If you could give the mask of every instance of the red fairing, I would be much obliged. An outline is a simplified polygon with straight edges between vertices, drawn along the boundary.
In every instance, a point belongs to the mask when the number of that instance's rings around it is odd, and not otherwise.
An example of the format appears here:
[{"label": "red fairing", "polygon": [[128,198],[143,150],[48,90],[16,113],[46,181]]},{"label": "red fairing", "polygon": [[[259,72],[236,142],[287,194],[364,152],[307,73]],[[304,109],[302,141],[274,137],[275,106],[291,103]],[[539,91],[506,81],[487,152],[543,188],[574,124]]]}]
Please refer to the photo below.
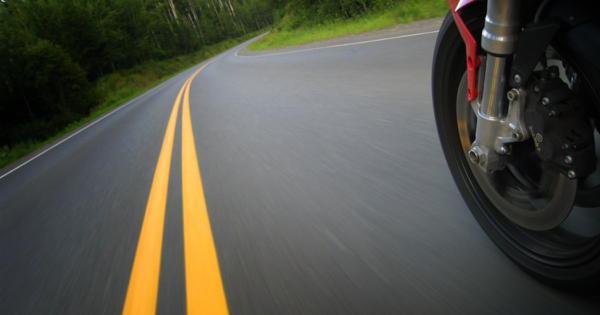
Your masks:
[{"label": "red fairing", "polygon": [[448,2],[456,24],[466,46],[467,64],[468,86],[468,100],[471,101],[478,96],[478,91],[476,85],[476,69],[480,66],[481,60],[477,54],[477,43],[462,20],[458,12],[459,10],[472,3],[479,0],[448,0]]}]

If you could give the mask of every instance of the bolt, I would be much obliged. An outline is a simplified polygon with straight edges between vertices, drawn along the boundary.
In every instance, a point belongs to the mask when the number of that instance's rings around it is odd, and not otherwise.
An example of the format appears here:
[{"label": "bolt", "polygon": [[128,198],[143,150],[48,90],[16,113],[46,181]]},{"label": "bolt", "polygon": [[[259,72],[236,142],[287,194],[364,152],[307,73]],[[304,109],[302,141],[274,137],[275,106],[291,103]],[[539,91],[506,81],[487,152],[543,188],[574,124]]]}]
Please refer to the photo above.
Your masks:
[{"label": "bolt", "polygon": [[523,137],[523,135],[519,132],[514,132],[512,135],[513,139],[516,141],[521,141]]},{"label": "bolt", "polygon": [[562,149],[564,150],[568,150],[569,149],[569,145],[567,144],[563,144]]},{"label": "bolt", "polygon": [[511,101],[517,101],[519,97],[519,93],[518,90],[514,89],[513,89],[507,93],[507,98]]},{"label": "bolt", "polygon": [[522,83],[521,82],[521,76],[517,74],[515,75],[514,76],[514,82],[518,84]]},{"label": "bolt", "polygon": [[576,178],[576,174],[575,171],[571,170],[568,172],[568,176],[571,180],[572,179]]},{"label": "bolt", "polygon": [[549,105],[550,101],[548,97],[544,97],[542,100],[542,104],[545,106]]},{"label": "bolt", "polygon": [[534,91],[537,93],[539,93],[540,90],[538,85],[535,85],[534,87]]},{"label": "bolt", "polygon": [[550,117],[552,117],[556,115],[556,112],[555,111],[551,111],[549,114]]},{"label": "bolt", "polygon": [[475,148],[470,150],[468,153],[470,159],[472,163],[477,164],[479,164],[480,160],[480,153],[476,150],[477,148],[476,146]]},{"label": "bolt", "polygon": [[499,154],[504,155],[508,154],[510,151],[510,147],[508,145],[504,144],[502,145],[501,145],[498,151]]},{"label": "bolt", "polygon": [[565,158],[565,163],[568,164],[572,164],[573,160],[571,156],[570,155],[566,155]]}]

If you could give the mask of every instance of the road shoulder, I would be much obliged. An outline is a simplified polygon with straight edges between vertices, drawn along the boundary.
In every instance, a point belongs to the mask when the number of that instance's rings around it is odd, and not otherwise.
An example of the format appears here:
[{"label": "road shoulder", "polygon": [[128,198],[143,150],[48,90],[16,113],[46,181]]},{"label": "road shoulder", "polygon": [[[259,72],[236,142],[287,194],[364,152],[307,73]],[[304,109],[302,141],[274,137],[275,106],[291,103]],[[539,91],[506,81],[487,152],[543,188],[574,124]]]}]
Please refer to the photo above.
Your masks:
[{"label": "road shoulder", "polygon": [[361,41],[374,40],[422,32],[434,31],[439,30],[444,18],[442,16],[437,18],[427,19],[404,24],[400,24],[379,30],[360,33],[318,41],[300,45],[296,45],[280,48],[256,51],[247,49],[246,47],[242,48],[237,54],[239,56],[255,56],[269,54],[324,47],[335,45],[339,45]]}]

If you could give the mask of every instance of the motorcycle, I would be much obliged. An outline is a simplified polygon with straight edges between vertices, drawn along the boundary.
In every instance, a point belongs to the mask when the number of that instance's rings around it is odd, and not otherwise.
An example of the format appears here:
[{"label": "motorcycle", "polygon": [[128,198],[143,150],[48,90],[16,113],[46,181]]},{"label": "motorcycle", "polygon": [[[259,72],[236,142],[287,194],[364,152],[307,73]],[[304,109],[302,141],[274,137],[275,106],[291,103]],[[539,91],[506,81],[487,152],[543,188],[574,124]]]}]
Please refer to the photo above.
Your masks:
[{"label": "motorcycle", "polygon": [[503,253],[528,274],[553,287],[572,292],[589,292],[600,288],[600,166],[597,158],[600,154],[600,40],[600,22],[593,1],[553,0],[448,0],[450,10],[440,29],[435,48],[432,73],[432,91],[436,123],[444,154],[459,191],[480,226]]}]

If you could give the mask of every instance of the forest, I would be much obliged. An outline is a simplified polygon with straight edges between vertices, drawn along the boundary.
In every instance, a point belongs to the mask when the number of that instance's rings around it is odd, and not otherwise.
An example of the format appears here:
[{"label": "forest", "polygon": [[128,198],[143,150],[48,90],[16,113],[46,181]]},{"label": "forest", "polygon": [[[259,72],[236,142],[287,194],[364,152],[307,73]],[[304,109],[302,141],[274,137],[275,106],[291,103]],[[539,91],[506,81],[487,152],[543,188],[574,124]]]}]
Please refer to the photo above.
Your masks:
[{"label": "forest", "polygon": [[261,29],[273,23],[273,12],[280,4],[278,0],[7,0],[1,0],[0,8],[0,147],[7,146],[29,139],[40,139],[48,136],[89,113],[104,96],[91,86],[101,77],[119,70],[128,69],[152,60],[160,60],[191,53],[205,46]]},{"label": "forest", "polygon": [[191,54],[211,45],[275,26],[273,30],[294,28],[313,23],[350,19],[410,0],[0,0],[0,151],[25,141],[43,140],[55,134],[71,123],[87,116],[107,98],[106,92],[96,87],[103,77],[154,62]]}]

